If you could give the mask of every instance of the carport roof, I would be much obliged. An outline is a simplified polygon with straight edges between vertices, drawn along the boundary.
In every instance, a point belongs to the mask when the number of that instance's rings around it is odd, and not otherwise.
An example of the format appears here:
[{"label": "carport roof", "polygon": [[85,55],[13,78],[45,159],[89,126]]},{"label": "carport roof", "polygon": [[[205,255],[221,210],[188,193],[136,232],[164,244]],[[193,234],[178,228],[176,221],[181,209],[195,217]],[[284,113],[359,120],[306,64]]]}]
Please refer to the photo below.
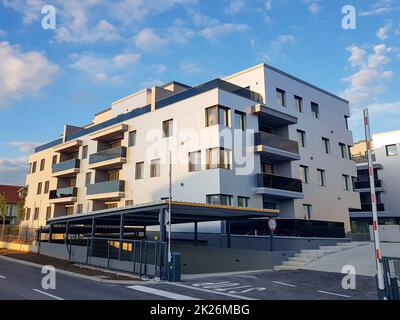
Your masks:
[{"label": "carport roof", "polygon": [[[168,200],[162,201],[105,210],[95,211],[88,213],[57,217],[48,220],[47,223],[51,225],[62,224],[66,222],[80,224],[91,223],[92,219],[96,218],[96,225],[119,225],[120,221],[120,216],[124,214],[124,226],[142,226],[159,225],[159,210],[168,208]],[[271,210],[252,208],[233,207],[229,206],[172,201],[171,203],[172,219],[173,224],[189,223],[210,221],[237,220],[256,218],[275,217],[279,214],[279,210]]]}]

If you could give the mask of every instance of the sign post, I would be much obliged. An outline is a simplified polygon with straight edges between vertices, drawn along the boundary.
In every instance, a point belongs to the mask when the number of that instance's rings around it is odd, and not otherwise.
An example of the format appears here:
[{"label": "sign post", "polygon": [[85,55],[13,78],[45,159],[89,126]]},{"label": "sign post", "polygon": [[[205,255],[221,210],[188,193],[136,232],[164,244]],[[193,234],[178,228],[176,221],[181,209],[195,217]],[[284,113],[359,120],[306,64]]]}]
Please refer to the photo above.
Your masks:
[{"label": "sign post", "polygon": [[275,230],[276,232],[277,227],[277,223],[276,219],[270,218],[268,221],[268,225],[270,232],[270,251],[274,251],[273,241],[274,235]]}]

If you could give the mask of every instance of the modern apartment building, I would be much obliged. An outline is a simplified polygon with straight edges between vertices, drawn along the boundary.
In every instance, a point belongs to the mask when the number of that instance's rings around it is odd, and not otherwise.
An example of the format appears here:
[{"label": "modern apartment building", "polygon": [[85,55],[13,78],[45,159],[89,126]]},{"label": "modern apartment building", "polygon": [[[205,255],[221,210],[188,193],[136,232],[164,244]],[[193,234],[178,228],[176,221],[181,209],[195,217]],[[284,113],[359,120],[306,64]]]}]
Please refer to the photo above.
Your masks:
[{"label": "modern apartment building", "polygon": [[[27,224],[36,227],[46,224],[47,218],[158,201],[169,196],[169,173],[171,172],[172,200],[257,208],[280,209],[280,217],[345,222],[346,231],[350,229],[348,210],[361,207],[358,194],[354,192],[352,182],[356,176],[356,165],[350,158],[349,148],[353,143],[352,134],[346,123],[350,115],[348,101],[265,64],[261,64],[222,79],[216,79],[195,87],[176,82],[141,90],[113,103],[110,108],[95,115],[91,124],[83,127],[66,125],[59,139],[38,147],[29,159],[30,169],[26,182],[29,187],[26,201],[27,211]],[[221,223],[203,223],[198,230],[205,232],[221,232]]]},{"label": "modern apartment building", "polygon": [[[400,205],[399,201],[400,193],[400,130],[373,134],[373,142],[374,148],[373,161],[377,203],[378,216],[380,224],[400,224]],[[370,233],[368,225],[372,224],[372,209],[368,168],[366,153],[366,145],[365,140],[355,144],[351,151],[353,159],[357,162],[357,180],[355,184],[356,191],[360,193],[361,209],[357,210],[353,209],[350,210],[350,218],[353,231],[358,232]]]}]

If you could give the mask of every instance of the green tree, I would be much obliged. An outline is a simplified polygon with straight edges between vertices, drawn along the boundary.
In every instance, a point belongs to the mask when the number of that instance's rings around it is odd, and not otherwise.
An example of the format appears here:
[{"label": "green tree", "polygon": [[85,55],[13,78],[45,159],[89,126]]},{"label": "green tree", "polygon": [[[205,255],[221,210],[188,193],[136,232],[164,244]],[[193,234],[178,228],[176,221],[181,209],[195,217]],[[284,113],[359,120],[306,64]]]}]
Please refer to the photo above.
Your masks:
[{"label": "green tree", "polygon": [[25,207],[25,202],[26,194],[25,192],[21,192],[20,196],[20,200],[17,205],[18,215],[19,223],[20,225],[22,221],[25,220],[25,214],[26,216]]},{"label": "green tree", "polygon": [[2,219],[2,226],[1,239],[4,239],[5,225],[7,210],[7,199],[5,193],[1,193],[3,194],[0,194],[0,215]]}]

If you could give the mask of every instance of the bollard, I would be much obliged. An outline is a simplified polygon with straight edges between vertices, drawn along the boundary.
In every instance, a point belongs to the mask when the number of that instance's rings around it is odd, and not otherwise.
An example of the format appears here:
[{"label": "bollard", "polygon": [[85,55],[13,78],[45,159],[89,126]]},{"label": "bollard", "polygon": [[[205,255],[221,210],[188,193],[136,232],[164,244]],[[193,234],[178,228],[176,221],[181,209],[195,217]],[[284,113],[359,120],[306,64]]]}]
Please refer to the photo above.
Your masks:
[{"label": "bollard", "polygon": [[171,253],[171,262],[169,268],[169,281],[172,282],[180,282],[181,280],[181,254],[179,253]]}]

